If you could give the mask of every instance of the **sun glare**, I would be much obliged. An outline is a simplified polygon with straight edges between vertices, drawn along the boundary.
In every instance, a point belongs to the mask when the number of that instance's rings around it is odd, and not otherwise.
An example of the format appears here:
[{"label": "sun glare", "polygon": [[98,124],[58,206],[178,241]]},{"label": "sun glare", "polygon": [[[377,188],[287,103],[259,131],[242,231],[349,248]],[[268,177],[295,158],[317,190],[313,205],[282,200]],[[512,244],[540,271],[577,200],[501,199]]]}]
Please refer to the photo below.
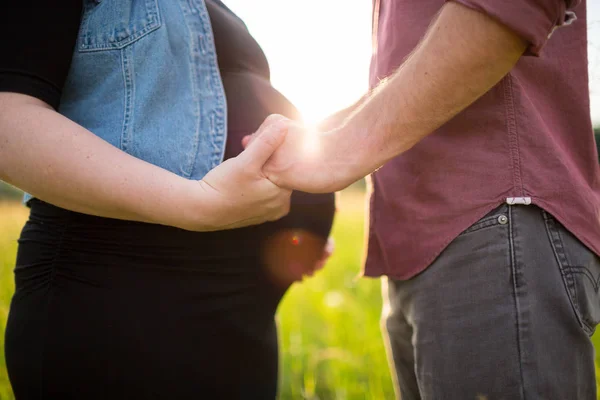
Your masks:
[{"label": "sun glare", "polygon": [[321,149],[320,139],[318,130],[313,126],[309,125],[307,128],[303,144],[302,149],[304,156],[309,158],[314,157],[318,155]]},{"label": "sun glare", "polygon": [[[364,94],[368,87],[368,73],[372,49],[371,42],[371,26],[372,0],[253,0],[222,0],[243,19],[252,34],[262,47],[270,63],[272,84],[300,109],[306,123],[313,124],[333,113],[350,105]],[[591,98],[591,114],[596,123],[600,123],[600,1],[587,1]]]},{"label": "sun glare", "polygon": [[[368,0],[349,2],[345,0],[255,0],[223,0],[226,4],[244,20],[250,31],[263,49],[270,63],[272,84],[290,100],[300,111],[306,124],[314,124],[331,114],[350,105],[361,97],[368,89],[368,77],[371,52],[371,12],[372,2]],[[312,140],[307,143],[308,148],[318,145],[318,141]]]}]

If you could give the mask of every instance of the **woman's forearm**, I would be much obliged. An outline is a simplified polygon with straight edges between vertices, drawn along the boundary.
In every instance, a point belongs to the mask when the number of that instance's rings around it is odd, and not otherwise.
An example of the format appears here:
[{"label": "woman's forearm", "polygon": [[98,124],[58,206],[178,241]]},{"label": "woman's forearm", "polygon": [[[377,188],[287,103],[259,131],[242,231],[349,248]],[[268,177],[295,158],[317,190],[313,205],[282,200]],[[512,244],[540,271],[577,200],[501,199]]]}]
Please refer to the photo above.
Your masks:
[{"label": "woman's forearm", "polygon": [[52,204],[75,211],[99,216],[179,226],[185,222],[185,198],[190,196],[192,182],[129,155],[109,144],[82,127],[59,114],[42,101],[25,95],[10,93],[0,93],[0,178]]}]

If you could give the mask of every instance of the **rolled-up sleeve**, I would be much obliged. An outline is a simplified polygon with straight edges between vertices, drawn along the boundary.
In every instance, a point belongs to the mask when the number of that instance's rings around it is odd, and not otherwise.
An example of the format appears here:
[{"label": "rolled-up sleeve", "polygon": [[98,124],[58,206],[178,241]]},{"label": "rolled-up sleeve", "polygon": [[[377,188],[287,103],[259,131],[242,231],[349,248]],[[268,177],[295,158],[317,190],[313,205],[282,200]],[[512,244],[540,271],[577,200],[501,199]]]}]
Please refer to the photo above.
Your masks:
[{"label": "rolled-up sleeve", "polygon": [[582,0],[445,0],[461,4],[472,9],[482,12],[488,15],[511,29],[529,43],[526,55],[539,56],[543,48],[556,28],[570,24],[576,19],[574,11]]}]

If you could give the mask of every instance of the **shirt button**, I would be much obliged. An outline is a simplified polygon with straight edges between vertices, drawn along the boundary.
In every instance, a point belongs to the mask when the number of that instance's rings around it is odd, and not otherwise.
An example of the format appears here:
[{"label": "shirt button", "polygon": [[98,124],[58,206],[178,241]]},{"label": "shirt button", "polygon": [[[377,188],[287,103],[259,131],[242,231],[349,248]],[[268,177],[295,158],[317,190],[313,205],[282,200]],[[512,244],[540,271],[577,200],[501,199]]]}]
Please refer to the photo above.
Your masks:
[{"label": "shirt button", "polygon": [[508,219],[507,216],[503,215],[500,215],[498,218],[498,220],[499,224],[504,225],[508,223]]}]

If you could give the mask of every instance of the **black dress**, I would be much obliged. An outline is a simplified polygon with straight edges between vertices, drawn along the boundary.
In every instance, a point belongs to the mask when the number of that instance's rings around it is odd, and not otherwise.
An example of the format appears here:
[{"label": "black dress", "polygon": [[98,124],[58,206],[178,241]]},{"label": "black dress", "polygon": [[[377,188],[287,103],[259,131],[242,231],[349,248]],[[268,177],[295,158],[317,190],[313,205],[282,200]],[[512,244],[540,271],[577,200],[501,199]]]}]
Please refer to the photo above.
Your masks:
[{"label": "black dress", "polygon": [[[274,316],[277,306],[289,283],[274,279],[262,256],[267,239],[287,228],[302,228],[325,238],[329,233],[334,211],[333,195],[310,195],[294,192],[292,210],[288,217],[274,223],[228,231],[199,233],[158,225],[96,217],[68,211],[35,199],[30,202],[31,214],[21,234],[15,271],[16,291],[12,301],[6,333],[6,359],[9,374],[17,399],[273,399],[276,395],[278,356]],[[241,151],[240,138],[256,129],[267,114],[278,113],[294,118],[298,114],[291,104],[271,87],[266,58],[241,21],[219,2],[207,1],[215,36],[218,57],[228,101],[229,128],[226,155],[231,158]],[[30,58],[35,49],[29,49],[30,64],[10,65],[16,57],[4,57],[0,66],[0,89],[35,95],[53,105],[57,105],[56,88],[39,89],[49,82],[60,88],[66,72],[60,65],[64,60],[56,59],[55,64]],[[58,10],[46,18],[54,25],[65,19],[64,35],[76,35],[76,12],[65,13]],[[20,51],[18,35],[0,47],[0,52]],[[66,46],[55,53],[69,58],[72,47]],[[28,15],[23,15],[23,21],[17,21],[22,30],[44,28],[22,26]],[[29,67],[33,73],[14,74],[15,69],[27,72]],[[46,76],[38,82],[31,76]],[[73,1],[73,7],[81,7],[79,1]]]}]

